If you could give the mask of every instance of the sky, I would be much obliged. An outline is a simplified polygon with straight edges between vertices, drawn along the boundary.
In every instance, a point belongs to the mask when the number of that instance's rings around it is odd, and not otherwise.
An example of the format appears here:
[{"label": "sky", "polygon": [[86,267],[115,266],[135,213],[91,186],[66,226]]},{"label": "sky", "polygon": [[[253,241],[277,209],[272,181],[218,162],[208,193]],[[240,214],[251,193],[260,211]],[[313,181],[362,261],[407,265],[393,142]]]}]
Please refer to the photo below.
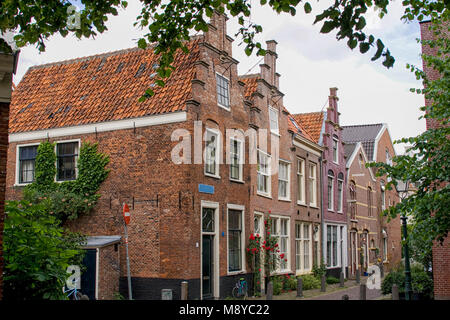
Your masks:
[{"label": "sky", "polygon": [[[363,55],[357,48],[353,51],[348,48],[345,40],[337,41],[335,33],[325,34],[320,33],[321,24],[313,25],[314,17],[330,4],[330,0],[312,3],[314,11],[308,15],[304,13],[302,7],[297,7],[297,15],[293,17],[289,14],[277,14],[268,7],[259,7],[259,1],[251,0],[253,4],[251,20],[262,25],[263,33],[256,38],[263,43],[272,39],[277,41],[277,71],[281,74],[280,89],[284,94],[284,104],[291,113],[317,112],[327,107],[329,88],[338,87],[340,121],[341,125],[387,123],[392,140],[415,136],[425,131],[425,121],[417,119],[422,115],[419,109],[424,103],[423,96],[412,93],[408,90],[413,87],[420,88],[421,84],[405,66],[409,63],[421,67],[422,63],[420,58],[421,48],[416,39],[420,37],[420,28],[417,22],[405,23],[400,20],[403,9],[400,0],[393,0],[385,17],[380,20],[374,11],[368,16],[366,33],[370,33],[382,40],[396,60],[393,68],[388,69],[382,66],[382,59],[371,61],[375,48]],[[71,34],[65,38],[58,35],[52,36],[46,43],[46,51],[41,54],[33,44],[21,49],[18,68],[13,80],[17,85],[29,67],[40,64],[65,60],[138,46],[136,41],[146,32],[133,26],[141,10],[140,1],[130,0],[127,8],[119,10],[119,16],[110,16],[107,25],[109,30],[92,39],[79,40]],[[239,74],[259,72],[259,62],[261,57],[245,55],[243,46],[237,38],[233,44],[233,56],[240,62],[238,68]],[[234,38],[239,26],[236,20],[230,17],[228,24],[228,34]],[[404,152],[404,145],[394,145],[398,155]]]}]

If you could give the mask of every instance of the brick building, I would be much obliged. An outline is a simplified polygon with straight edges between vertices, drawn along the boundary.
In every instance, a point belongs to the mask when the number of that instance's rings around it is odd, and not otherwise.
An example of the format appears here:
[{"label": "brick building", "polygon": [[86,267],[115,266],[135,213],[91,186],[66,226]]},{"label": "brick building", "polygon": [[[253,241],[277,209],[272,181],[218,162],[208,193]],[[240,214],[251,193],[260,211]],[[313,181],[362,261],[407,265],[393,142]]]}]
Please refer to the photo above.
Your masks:
[{"label": "brick building", "polygon": [[378,259],[382,260],[385,271],[400,263],[401,257],[401,226],[399,217],[393,219],[388,222],[386,217],[382,216],[383,210],[398,203],[399,197],[395,189],[389,190],[385,188],[387,177],[377,177],[374,168],[365,168],[365,164],[369,162],[379,162],[390,163],[395,155],[395,152],[386,124],[343,126],[343,137],[346,153],[349,196],[348,200],[349,208],[349,236],[350,240],[349,251],[349,259],[351,274],[355,274],[360,265],[364,273],[371,264],[378,263]]},{"label": "brick building", "polygon": [[[287,259],[280,268],[279,273],[304,273],[310,271],[314,259],[320,252],[320,187],[319,161],[322,149],[292,117],[283,105],[276,70],[276,41],[267,42],[268,52],[259,74],[252,77],[238,77],[237,62],[232,56],[231,46],[233,39],[226,35],[226,17],[217,13],[211,19],[209,32],[192,38],[188,43],[189,55],[178,53],[174,63],[176,69],[163,88],[155,87],[155,96],[140,104],[137,100],[154,80],[157,58],[151,49],[129,49],[30,68],[14,93],[11,107],[6,194],[8,199],[19,198],[24,185],[33,181],[34,158],[38,144],[45,139],[56,143],[57,163],[57,181],[76,179],[76,163],[81,142],[97,142],[99,151],[110,155],[109,176],[100,189],[101,197],[94,212],[66,224],[71,230],[82,232],[90,236],[87,247],[93,268],[92,297],[111,300],[118,291],[127,296],[124,242],[119,240],[123,234],[122,203],[127,203],[132,211],[129,232],[130,264],[134,299],[161,299],[161,289],[173,289],[173,299],[179,299],[181,281],[189,282],[189,299],[226,298],[240,277],[246,277],[251,285],[252,277],[246,262],[245,248],[249,233],[259,230],[263,216],[272,215],[277,222],[273,232],[280,236],[280,247],[285,251]],[[108,287],[104,281],[115,283]]]},{"label": "brick building", "polygon": [[[450,300],[450,240],[447,238],[442,245],[438,243],[435,243],[432,250],[433,258],[432,264],[433,266],[434,292],[435,299],[442,300]],[[431,40],[434,38],[433,31],[430,29],[431,21],[426,21],[421,23],[420,22],[421,36],[421,40]],[[423,69],[427,76],[431,80],[435,80],[441,77],[437,71],[423,61]],[[437,51],[437,48],[431,48],[425,45],[422,45],[422,54],[427,55],[436,55]],[[436,128],[439,124],[433,119],[426,119],[426,129]],[[426,106],[431,105],[431,101],[425,99]],[[449,31],[444,29],[448,35]]]},{"label": "brick building", "polygon": [[18,50],[13,54],[8,54],[0,52],[0,300],[2,299],[3,277],[3,236],[4,214],[5,207],[4,206],[6,183],[7,152],[8,148],[8,127],[9,111],[12,88],[12,76],[15,72],[18,55]]},{"label": "brick building", "polygon": [[322,233],[323,261],[327,266],[327,272],[328,274],[339,278],[341,271],[346,277],[348,264],[347,251],[347,188],[346,165],[344,155],[344,150],[342,140],[342,128],[339,123],[339,118],[337,88],[330,88],[329,103],[326,111],[293,115],[299,123],[303,124],[308,132],[310,132],[316,142],[324,148],[322,159],[321,172],[321,179],[323,182],[321,191],[322,195],[322,208],[323,216]]}]

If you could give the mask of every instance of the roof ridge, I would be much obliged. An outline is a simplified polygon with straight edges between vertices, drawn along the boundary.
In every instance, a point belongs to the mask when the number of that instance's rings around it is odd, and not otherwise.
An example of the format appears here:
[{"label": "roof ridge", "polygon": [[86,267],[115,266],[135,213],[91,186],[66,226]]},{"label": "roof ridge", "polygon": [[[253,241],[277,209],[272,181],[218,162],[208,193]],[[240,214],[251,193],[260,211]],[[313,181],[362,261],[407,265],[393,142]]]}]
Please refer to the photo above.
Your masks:
[{"label": "roof ridge", "polygon": [[385,123],[375,123],[371,124],[366,124],[350,125],[342,125],[343,129],[345,127],[355,127],[370,126],[385,125]]},{"label": "roof ridge", "polygon": [[293,114],[294,116],[299,115],[303,115],[316,114],[320,114],[326,112],[324,111],[317,111],[315,112],[311,112],[299,113]]}]

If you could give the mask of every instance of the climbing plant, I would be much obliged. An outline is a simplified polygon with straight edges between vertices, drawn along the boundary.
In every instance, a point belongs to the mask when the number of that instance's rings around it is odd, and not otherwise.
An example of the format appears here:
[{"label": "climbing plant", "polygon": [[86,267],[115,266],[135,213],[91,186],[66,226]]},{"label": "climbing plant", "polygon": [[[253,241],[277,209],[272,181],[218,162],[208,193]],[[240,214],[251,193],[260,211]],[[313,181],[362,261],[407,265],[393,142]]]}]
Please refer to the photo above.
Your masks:
[{"label": "climbing plant", "polygon": [[62,223],[68,220],[73,220],[93,209],[100,196],[98,193],[101,183],[107,178],[109,170],[105,168],[109,161],[109,156],[99,153],[97,144],[83,143],[80,149],[80,155],[77,163],[78,167],[78,176],[76,180],[60,182],[55,182],[56,168],[56,157],[54,144],[47,141],[42,143],[38,146],[35,168],[36,181],[27,186],[24,191],[24,199],[33,203],[40,203],[47,207],[50,213],[59,219]]}]

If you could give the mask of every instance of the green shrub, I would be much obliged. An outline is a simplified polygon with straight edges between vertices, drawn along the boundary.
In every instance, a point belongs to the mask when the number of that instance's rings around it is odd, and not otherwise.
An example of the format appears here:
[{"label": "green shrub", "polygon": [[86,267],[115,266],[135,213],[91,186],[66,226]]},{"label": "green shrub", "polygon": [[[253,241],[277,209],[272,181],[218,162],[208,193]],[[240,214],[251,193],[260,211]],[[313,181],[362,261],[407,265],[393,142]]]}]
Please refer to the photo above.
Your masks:
[{"label": "green shrub", "polygon": [[279,276],[275,276],[272,278],[273,288],[273,295],[277,295],[281,294],[283,288],[283,284],[282,280]]},{"label": "green shrub", "polygon": [[386,275],[382,283],[381,288],[382,294],[386,295],[391,293],[393,284],[397,285],[399,289],[399,293],[403,293],[404,291],[405,276],[403,271],[401,270],[393,270],[388,274]]},{"label": "green shrub", "polygon": [[287,280],[288,284],[288,289],[291,290],[296,290],[297,288],[297,278],[293,276],[292,276]]},{"label": "green shrub", "polygon": [[340,283],[340,279],[337,278],[332,276],[330,276],[326,278],[326,283],[329,284],[335,284]]},{"label": "green shrub", "polygon": [[[429,274],[427,273],[421,265],[411,265],[411,288],[413,292],[420,294],[426,299],[432,298],[433,294],[433,281]],[[405,277],[404,268],[405,267],[401,266],[391,271],[385,278],[382,283],[381,288],[383,294],[388,294],[392,292],[392,286],[395,282],[399,289],[399,293],[405,293]]]},{"label": "green shrub", "polygon": [[302,278],[303,286],[303,290],[307,290],[320,288],[321,284],[321,283],[315,276],[311,275],[302,275],[301,278]]},{"label": "green shrub", "polygon": [[320,280],[322,276],[326,274],[326,265],[323,263],[322,262],[320,266],[319,266],[316,264],[314,265],[312,269],[312,273],[314,276],[315,277]]}]

